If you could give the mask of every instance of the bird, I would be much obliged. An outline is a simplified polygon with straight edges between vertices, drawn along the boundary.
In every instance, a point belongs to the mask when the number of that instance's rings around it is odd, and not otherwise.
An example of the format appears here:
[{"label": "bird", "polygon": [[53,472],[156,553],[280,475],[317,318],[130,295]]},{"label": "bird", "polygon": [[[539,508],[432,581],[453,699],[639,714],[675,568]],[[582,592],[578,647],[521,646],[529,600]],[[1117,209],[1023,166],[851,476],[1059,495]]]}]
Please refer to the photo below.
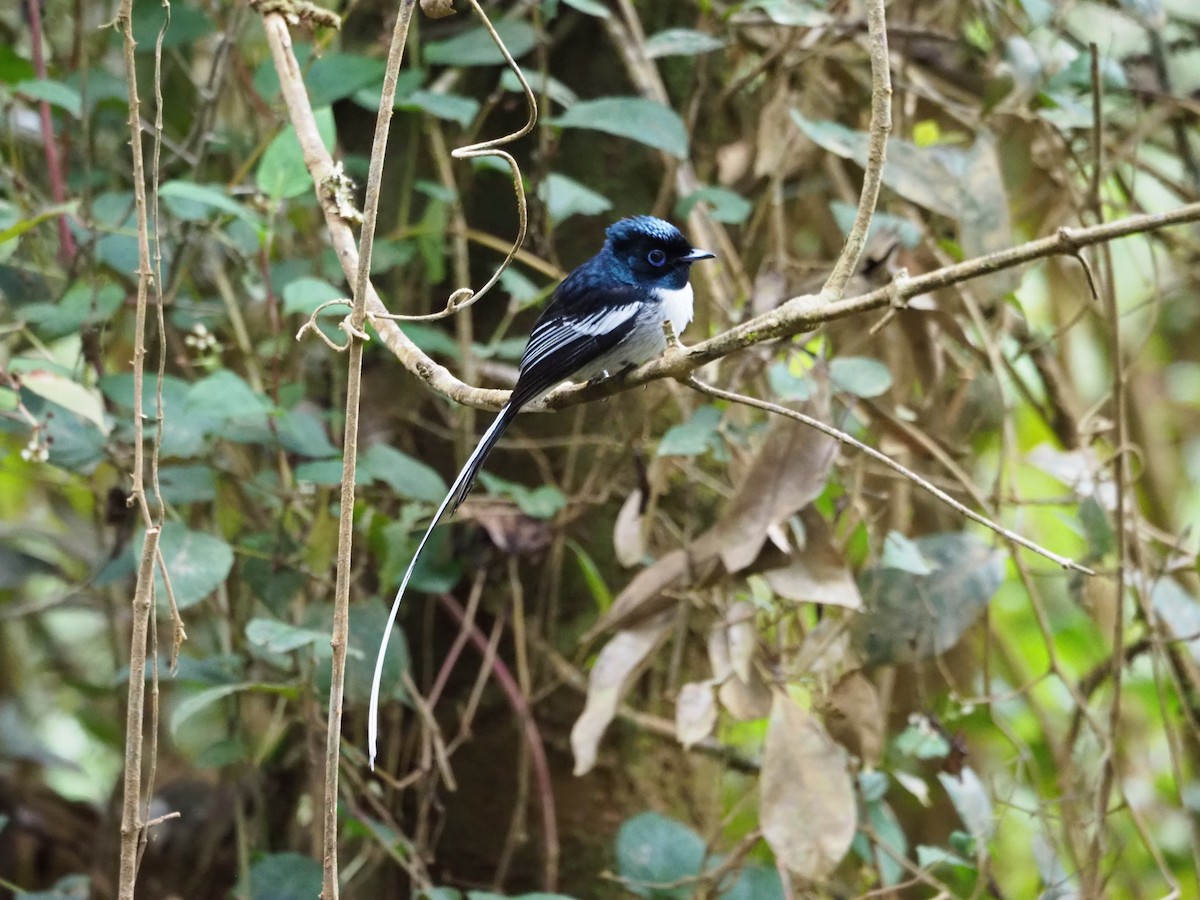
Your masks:
[{"label": "bird", "polygon": [[547,306],[534,324],[520,362],[517,381],[511,395],[464,464],[432,518],[406,570],[394,600],[377,655],[370,700],[368,735],[370,765],[373,770],[377,746],[379,693],[388,642],[406,588],[433,529],[465,500],[491,450],[519,412],[563,381],[588,382],[622,375],[663,353],[668,345],[663,323],[669,322],[678,335],[693,318],[693,289],[689,281],[690,266],[697,261],[716,257],[714,253],[694,247],[678,228],[661,218],[644,215],[620,219],[606,230],[606,239],[601,251],[572,271],[556,288]]}]

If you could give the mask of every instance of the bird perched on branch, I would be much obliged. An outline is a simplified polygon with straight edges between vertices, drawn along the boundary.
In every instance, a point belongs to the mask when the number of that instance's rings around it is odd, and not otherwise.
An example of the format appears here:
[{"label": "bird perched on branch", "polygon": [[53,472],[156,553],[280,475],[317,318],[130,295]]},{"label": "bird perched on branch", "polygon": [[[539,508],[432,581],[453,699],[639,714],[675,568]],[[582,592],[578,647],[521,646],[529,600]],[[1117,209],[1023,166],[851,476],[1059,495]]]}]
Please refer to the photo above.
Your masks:
[{"label": "bird perched on branch", "polygon": [[678,334],[693,318],[693,290],[689,282],[690,264],[715,255],[696,248],[670,223],[651,216],[622,219],[608,228],[603,249],[564,278],[535,324],[520,362],[518,380],[510,397],[467,460],[432,519],[401,581],[380,643],[373,680],[368,723],[369,758],[373,769],[377,742],[379,692],[388,641],[403,595],[419,558],[435,526],[464,501],[490,451],[522,408],[543,396],[563,380],[586,381],[620,375],[661,354],[667,347],[664,325],[667,321]]}]

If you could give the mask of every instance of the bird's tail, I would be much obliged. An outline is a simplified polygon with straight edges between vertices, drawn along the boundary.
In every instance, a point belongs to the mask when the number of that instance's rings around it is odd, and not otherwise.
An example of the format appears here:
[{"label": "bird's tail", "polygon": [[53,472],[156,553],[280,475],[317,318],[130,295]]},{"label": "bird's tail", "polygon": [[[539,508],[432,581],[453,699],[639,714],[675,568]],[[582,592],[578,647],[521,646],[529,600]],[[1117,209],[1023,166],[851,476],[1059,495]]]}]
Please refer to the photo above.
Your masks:
[{"label": "bird's tail", "polygon": [[434,529],[443,517],[454,512],[470,492],[483,464],[501,435],[521,408],[511,403],[503,407],[492,424],[484,434],[450,487],[449,492],[437,509],[406,570],[394,599],[379,647],[372,684],[369,709],[368,728],[369,760],[373,770],[377,747],[379,695],[386,652],[394,624],[406,589],[417,563]]}]

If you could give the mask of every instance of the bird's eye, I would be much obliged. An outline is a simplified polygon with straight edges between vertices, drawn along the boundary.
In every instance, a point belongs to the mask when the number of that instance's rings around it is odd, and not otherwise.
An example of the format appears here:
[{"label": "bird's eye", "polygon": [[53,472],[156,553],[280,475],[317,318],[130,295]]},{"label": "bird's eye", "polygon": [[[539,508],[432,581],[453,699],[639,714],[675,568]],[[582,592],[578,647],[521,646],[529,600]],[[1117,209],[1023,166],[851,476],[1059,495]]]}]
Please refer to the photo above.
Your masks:
[{"label": "bird's eye", "polygon": [[666,253],[662,250],[657,248],[650,251],[647,256],[647,260],[652,266],[659,267],[663,266],[666,263],[667,257]]}]

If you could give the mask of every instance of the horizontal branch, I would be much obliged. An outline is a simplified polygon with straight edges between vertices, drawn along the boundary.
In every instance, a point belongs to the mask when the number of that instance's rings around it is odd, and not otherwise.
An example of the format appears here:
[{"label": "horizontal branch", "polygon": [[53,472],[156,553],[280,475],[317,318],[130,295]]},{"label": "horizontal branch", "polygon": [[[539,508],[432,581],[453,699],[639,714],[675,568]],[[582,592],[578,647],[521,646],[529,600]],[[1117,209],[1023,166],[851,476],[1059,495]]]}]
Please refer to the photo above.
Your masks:
[{"label": "horizontal branch", "polygon": [[564,386],[543,400],[543,408],[558,408],[609,395],[661,378],[687,379],[698,367],[758,343],[811,331],[823,323],[886,307],[904,306],[912,297],[1052,256],[1076,255],[1082,248],[1189,222],[1200,221],[1200,203],[1192,203],[1168,213],[1136,215],[1092,227],[1058,229],[1054,235],[914,277],[898,276],[891,284],[858,296],[830,302],[818,294],[794,297],[773,310],[752,318],[717,336],[645,364],[618,382],[607,382],[591,386]]}]

